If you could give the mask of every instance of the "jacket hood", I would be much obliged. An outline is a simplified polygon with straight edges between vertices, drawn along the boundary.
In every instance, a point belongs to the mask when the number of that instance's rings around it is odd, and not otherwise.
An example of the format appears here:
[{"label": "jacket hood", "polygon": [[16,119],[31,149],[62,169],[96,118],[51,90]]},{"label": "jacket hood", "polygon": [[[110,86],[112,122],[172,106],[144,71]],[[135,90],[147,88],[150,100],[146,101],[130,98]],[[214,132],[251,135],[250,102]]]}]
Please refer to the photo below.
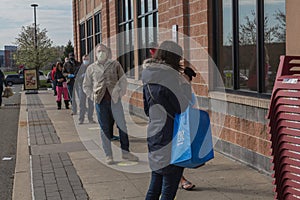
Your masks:
[{"label": "jacket hood", "polygon": [[172,83],[174,81],[178,82],[179,72],[173,69],[172,67],[165,63],[165,62],[154,59],[151,58],[144,61],[143,65],[142,78],[143,83],[146,84],[150,83],[155,84],[161,84],[163,85],[167,83],[168,84]]}]

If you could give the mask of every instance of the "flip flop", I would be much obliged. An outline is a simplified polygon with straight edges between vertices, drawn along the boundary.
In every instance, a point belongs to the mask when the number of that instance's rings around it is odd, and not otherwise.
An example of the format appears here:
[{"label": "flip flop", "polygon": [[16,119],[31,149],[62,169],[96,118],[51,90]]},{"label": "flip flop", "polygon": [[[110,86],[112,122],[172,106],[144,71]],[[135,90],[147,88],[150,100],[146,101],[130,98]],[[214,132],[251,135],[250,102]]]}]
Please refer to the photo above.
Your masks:
[{"label": "flip flop", "polygon": [[188,181],[184,181],[182,185],[181,183],[181,188],[188,191],[192,190],[195,186],[195,185]]}]

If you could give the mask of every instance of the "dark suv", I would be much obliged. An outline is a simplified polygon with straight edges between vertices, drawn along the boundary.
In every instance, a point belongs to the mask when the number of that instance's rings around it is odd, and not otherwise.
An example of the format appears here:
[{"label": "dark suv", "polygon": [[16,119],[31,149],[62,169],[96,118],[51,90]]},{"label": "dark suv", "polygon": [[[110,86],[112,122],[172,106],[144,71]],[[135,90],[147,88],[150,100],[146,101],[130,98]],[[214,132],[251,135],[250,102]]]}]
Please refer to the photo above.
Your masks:
[{"label": "dark suv", "polygon": [[24,80],[23,75],[15,74],[10,74],[6,76],[5,81],[8,86],[12,86],[14,84],[23,84],[24,82]]}]

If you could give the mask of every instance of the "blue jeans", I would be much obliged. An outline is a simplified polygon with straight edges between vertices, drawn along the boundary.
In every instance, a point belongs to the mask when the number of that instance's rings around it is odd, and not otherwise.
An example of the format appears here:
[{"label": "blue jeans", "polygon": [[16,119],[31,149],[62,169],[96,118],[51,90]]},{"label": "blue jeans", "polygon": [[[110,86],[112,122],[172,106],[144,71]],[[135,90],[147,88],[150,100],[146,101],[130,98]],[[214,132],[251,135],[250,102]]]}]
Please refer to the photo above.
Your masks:
[{"label": "blue jeans", "polygon": [[[73,94],[73,92],[74,84],[70,84],[70,82],[67,86],[68,90],[69,98],[72,105],[72,109],[73,113],[77,113],[77,105],[75,99],[75,90]],[[78,91],[77,92],[78,94]]]},{"label": "blue jeans", "polygon": [[[79,115],[79,121],[84,121],[85,114],[87,111],[88,116],[88,120],[91,121],[93,120],[94,105],[93,101],[89,98],[86,97],[86,95],[83,90],[81,86],[78,86],[78,89],[76,89],[77,93],[79,97]],[[86,99],[88,102],[88,107],[86,107]]]},{"label": "blue jeans", "polygon": [[151,180],[149,188],[146,196],[146,200],[172,200],[175,198],[179,183],[183,173],[184,168],[173,165],[168,165],[168,166],[162,169],[156,171],[152,171]]},{"label": "blue jeans", "polygon": [[102,100],[100,104],[95,104],[97,115],[98,121],[101,128],[100,134],[102,142],[103,149],[105,153],[106,156],[112,156],[111,142],[111,138],[113,134],[113,127],[115,120],[119,131],[120,141],[122,152],[129,152],[129,142],[127,132],[127,128],[125,120],[125,118],[122,105],[120,101],[116,103],[116,104],[109,100]]}]

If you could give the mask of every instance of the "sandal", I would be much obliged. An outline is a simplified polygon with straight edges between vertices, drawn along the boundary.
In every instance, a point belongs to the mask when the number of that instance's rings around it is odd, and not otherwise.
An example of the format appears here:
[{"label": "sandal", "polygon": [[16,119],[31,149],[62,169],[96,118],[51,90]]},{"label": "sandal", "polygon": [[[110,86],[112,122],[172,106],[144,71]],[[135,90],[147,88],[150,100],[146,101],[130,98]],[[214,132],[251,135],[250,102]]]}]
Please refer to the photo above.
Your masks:
[{"label": "sandal", "polygon": [[192,190],[195,186],[195,185],[188,181],[184,181],[181,185],[181,188],[188,191]]}]

